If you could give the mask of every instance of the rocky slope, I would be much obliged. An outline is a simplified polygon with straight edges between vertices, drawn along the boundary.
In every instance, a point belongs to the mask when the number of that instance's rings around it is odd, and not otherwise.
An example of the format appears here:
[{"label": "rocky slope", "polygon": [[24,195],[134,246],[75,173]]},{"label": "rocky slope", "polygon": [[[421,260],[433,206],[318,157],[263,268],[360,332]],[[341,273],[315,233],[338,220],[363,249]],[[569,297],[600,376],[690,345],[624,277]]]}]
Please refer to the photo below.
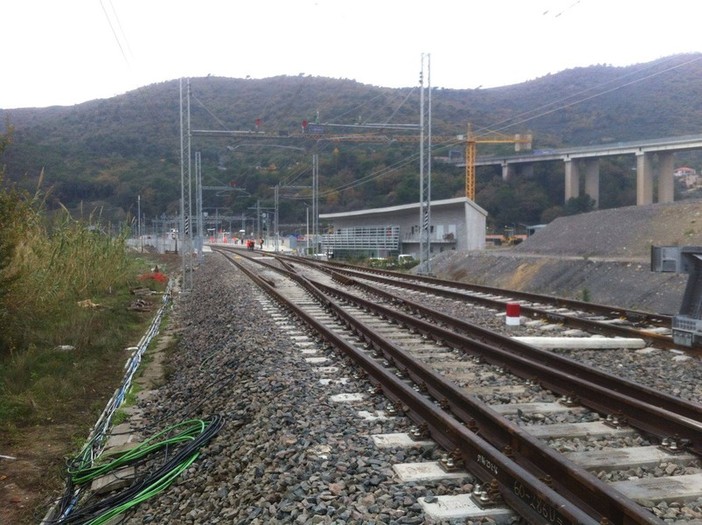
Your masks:
[{"label": "rocky slope", "polygon": [[650,246],[702,246],[702,200],[686,200],[680,202],[602,210],[570,217],[559,218],[518,246],[511,248],[488,249],[478,252],[454,252],[442,254],[432,261],[432,272],[440,277],[558,296],[642,310],[673,314],[679,311],[687,279],[687,274],[655,273],[650,270]]}]

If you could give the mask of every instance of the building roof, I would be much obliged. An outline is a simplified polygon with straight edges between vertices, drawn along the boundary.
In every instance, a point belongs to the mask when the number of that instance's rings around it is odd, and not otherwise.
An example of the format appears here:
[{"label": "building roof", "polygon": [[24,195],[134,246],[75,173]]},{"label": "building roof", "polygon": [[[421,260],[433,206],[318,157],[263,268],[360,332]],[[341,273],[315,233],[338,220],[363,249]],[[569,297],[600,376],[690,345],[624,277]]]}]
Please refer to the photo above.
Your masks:
[{"label": "building roof", "polygon": [[[420,203],[416,202],[411,204],[407,204],[381,208],[368,209],[326,214],[320,214],[320,219],[330,219],[379,214],[392,214],[400,211],[415,210],[419,211]],[[438,200],[433,200],[429,203],[432,208],[462,204],[467,204],[486,217],[488,212],[466,197],[459,197],[457,198]]]}]

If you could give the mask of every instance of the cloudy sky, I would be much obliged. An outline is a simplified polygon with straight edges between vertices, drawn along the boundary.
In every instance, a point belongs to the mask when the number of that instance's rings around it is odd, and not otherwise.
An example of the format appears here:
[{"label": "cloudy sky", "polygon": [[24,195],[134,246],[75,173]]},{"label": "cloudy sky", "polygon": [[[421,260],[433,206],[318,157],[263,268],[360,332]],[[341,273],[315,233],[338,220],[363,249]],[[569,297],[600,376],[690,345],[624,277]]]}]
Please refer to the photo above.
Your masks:
[{"label": "cloudy sky", "polygon": [[210,75],[242,78],[300,74],[352,79],[377,86],[398,87],[417,86],[422,52],[431,54],[431,86],[451,88],[485,88],[518,83],[571,68],[602,64],[621,66],[641,63],[675,54],[702,51],[702,3],[698,0],[669,0],[660,3],[635,0],[428,0],[205,0],[6,0],[0,12],[0,48],[2,52],[0,92],[0,108],[37,107],[72,104],[117,95],[149,84],[180,78]]}]

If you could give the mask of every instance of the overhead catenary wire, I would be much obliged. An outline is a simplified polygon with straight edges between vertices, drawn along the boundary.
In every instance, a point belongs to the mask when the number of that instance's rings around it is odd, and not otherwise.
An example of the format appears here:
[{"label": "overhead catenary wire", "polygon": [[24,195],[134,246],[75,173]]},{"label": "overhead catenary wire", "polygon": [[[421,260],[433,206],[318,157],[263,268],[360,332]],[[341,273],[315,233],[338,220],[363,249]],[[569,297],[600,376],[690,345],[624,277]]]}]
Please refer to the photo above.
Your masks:
[{"label": "overhead catenary wire", "polygon": [[131,52],[128,41],[121,26],[117,13],[111,0],[108,0],[112,11],[112,17],[108,12],[102,0],[100,0],[100,5],[106,18],[111,31],[126,64],[129,66],[130,62],[127,52],[131,55]]},{"label": "overhead catenary wire", "polygon": [[[513,117],[492,124],[490,128],[495,131],[502,131],[530,121],[576,105],[613,92],[696,62],[702,60],[702,56],[697,56],[691,59],[645,76],[628,81],[622,84],[621,81],[649,70],[660,66],[660,62],[656,62],[601,84],[577,92],[529,111],[523,112]],[[489,128],[478,128],[475,133],[482,133]],[[603,89],[613,83],[619,83],[611,88]],[[594,90],[599,90],[591,95],[584,95]],[[568,102],[574,97],[580,97],[572,101]],[[670,57],[669,60],[673,60],[678,57]]]},{"label": "overhead catenary wire", "polygon": [[[669,67],[663,70],[652,73],[643,77],[622,83],[622,80],[641,73],[641,69],[599,85],[582,91],[559,100],[540,107],[535,110],[531,110],[488,126],[482,127],[475,130],[476,135],[491,132],[501,132],[542,117],[613,92],[671,71],[689,64],[702,60],[702,56],[697,56],[689,60]],[[406,163],[402,163],[399,167],[393,169],[385,168],[381,171],[372,173],[354,182],[323,191],[319,195],[325,195],[350,189],[392,173]],[[597,92],[571,100],[575,96],[584,94],[599,88]],[[643,71],[661,65],[657,63],[644,67]],[[412,162],[417,159],[419,155],[414,155],[405,160]],[[618,85],[603,89],[616,81]],[[535,114],[531,114],[535,111],[539,111]],[[443,147],[450,147],[449,144]]]},{"label": "overhead catenary wire", "polygon": [[[691,59],[644,76],[623,82],[622,81],[659,66],[659,61],[601,84],[577,92],[557,100],[484,127],[476,128],[474,134],[480,134],[491,132],[502,132],[537,119],[616,91],[666,73],[702,59],[699,55]],[[354,188],[395,172],[411,163],[416,162],[420,155],[414,154],[407,157],[402,161],[373,172],[354,181],[321,191],[319,196],[326,196],[336,192],[341,192]],[[386,122],[390,121],[407,101],[414,90],[410,90],[400,105]],[[453,144],[445,144],[437,147],[434,151],[440,151],[461,144],[460,140]],[[332,122],[354,110],[349,110],[336,117],[329,119],[328,122]],[[307,171],[295,174],[292,180],[296,180]],[[285,180],[286,185],[292,183]],[[377,95],[373,101],[381,96]],[[671,60],[677,58],[671,56]]]}]

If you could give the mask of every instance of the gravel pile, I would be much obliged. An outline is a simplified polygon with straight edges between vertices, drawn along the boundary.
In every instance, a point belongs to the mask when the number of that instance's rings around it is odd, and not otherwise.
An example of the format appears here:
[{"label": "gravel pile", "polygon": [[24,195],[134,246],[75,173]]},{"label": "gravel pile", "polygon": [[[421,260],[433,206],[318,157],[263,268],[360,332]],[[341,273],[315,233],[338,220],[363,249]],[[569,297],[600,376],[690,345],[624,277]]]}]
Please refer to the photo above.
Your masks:
[{"label": "gravel pile", "polygon": [[660,313],[675,314],[679,311],[688,275],[650,272],[650,246],[702,246],[702,203],[698,200],[687,200],[678,202],[602,210],[556,219],[523,243],[512,248],[490,249],[479,252],[444,252],[432,260],[432,270],[438,277],[551,295]]}]

